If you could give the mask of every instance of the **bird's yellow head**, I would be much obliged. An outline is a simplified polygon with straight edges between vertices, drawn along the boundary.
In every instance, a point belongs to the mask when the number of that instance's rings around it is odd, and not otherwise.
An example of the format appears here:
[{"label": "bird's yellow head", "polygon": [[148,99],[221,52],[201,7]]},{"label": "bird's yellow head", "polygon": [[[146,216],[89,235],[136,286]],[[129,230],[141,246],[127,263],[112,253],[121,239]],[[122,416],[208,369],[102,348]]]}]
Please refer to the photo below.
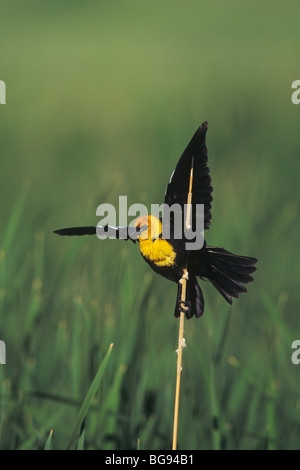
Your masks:
[{"label": "bird's yellow head", "polygon": [[161,235],[162,231],[162,225],[161,221],[157,217],[149,215],[145,215],[147,216],[142,216],[137,218],[135,222],[135,227],[140,230],[137,236],[137,237],[139,241],[142,240],[156,239],[157,238]]}]

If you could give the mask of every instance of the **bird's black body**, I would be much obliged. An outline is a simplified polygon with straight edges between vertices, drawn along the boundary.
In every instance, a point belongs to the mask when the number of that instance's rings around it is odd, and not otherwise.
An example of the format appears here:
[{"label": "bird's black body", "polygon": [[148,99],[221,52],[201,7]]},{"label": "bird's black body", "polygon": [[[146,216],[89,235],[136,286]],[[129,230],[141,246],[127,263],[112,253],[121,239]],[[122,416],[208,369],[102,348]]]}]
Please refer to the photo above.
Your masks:
[{"label": "bird's black body", "polygon": [[[139,217],[135,222],[135,226],[138,231],[133,234],[127,229],[127,237],[124,237],[124,226],[122,230],[123,238],[127,239],[131,238],[134,242],[138,241],[142,256],[155,272],[178,284],[178,292],[174,316],[178,317],[182,308],[180,301],[181,295],[181,280],[184,270],[187,269],[188,277],[184,310],[187,319],[194,315],[199,318],[204,312],[204,301],[202,291],[196,278],[205,279],[212,283],[228,303],[232,304],[232,299],[247,291],[245,285],[253,280],[251,274],[256,271],[255,265],[258,259],[233,254],[220,247],[208,247],[205,241],[200,249],[187,249],[186,243],[191,241],[185,238],[183,226],[182,231],[183,236],[179,239],[174,236],[175,230],[175,221],[171,213],[167,222],[169,237],[163,237],[163,222],[152,215]],[[190,222],[193,229],[197,228],[198,216],[197,205],[204,205],[204,229],[209,229],[211,218],[212,186],[209,173],[206,143],[207,121],[198,129],[182,155],[169,181],[165,195],[165,204],[170,207],[174,204],[179,205],[183,211],[190,190],[192,197],[190,204],[191,212]],[[62,229],[55,232],[60,235],[81,235],[97,233],[97,227],[79,227],[77,228]],[[118,239],[121,228],[110,228]],[[191,181],[191,167],[193,171],[193,177]],[[184,217],[181,222],[184,226]]]}]

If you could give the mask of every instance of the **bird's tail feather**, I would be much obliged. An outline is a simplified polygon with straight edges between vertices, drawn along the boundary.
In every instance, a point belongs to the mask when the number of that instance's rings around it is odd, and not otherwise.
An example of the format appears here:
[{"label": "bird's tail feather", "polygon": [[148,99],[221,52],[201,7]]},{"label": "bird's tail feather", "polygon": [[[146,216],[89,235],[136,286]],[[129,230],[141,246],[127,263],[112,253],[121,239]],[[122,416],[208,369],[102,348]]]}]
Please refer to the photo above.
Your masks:
[{"label": "bird's tail feather", "polygon": [[206,247],[210,260],[210,269],[207,278],[221,294],[228,303],[232,304],[232,297],[237,298],[242,293],[247,292],[247,288],[243,285],[253,281],[251,274],[255,272],[256,270],[255,264],[257,263],[257,259],[255,258],[237,255],[231,253],[220,247]]}]

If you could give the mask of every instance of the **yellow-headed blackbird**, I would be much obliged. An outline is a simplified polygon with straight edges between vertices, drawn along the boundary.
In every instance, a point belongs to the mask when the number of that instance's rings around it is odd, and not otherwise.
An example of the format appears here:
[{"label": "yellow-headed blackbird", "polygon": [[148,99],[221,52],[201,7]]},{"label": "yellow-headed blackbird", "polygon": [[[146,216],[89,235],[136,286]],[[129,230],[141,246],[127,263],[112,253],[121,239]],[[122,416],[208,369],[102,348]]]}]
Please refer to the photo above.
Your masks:
[{"label": "yellow-headed blackbird", "polygon": [[[190,318],[194,315],[199,318],[204,313],[204,301],[202,291],[197,281],[197,277],[212,283],[229,304],[242,293],[248,292],[244,285],[253,281],[251,274],[256,271],[255,265],[258,259],[233,254],[220,247],[210,247],[204,242],[199,249],[188,249],[186,243],[192,241],[186,239],[185,235],[179,238],[174,236],[174,218],[170,212],[168,237],[163,237],[163,220],[152,215],[142,216],[136,219],[134,230],[129,227],[100,227],[109,232],[111,238],[131,239],[138,242],[141,254],[145,260],[155,272],[178,284],[178,291],[174,317],[180,316],[180,311],[184,311],[186,318]],[[165,204],[170,207],[176,203],[180,206],[183,213],[187,203],[187,197],[190,190],[192,194],[191,207],[191,226],[196,228],[197,205],[204,205],[204,214],[203,229],[209,229],[211,217],[212,187],[209,172],[207,150],[205,141],[208,124],[204,122],[198,129],[183,153],[169,181],[165,195]],[[78,227],[63,229],[54,231],[60,235],[89,235],[98,233],[99,227]],[[182,306],[181,297],[181,280],[185,267],[188,272],[188,278],[186,286],[186,302]],[[190,187],[191,166],[193,169],[192,187]]]}]

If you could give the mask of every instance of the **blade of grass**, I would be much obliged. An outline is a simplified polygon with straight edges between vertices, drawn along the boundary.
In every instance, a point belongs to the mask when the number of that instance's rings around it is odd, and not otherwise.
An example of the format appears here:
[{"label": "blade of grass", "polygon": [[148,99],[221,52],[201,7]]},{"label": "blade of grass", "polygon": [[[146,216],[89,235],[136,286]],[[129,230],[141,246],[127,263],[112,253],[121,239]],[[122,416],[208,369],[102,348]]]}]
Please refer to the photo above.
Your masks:
[{"label": "blade of grass", "polygon": [[48,436],[47,441],[46,441],[44,450],[51,450],[51,445],[53,433],[53,429],[51,429]]},{"label": "blade of grass", "polygon": [[5,232],[0,251],[0,264],[1,268],[0,273],[0,284],[3,288],[6,281],[7,281],[6,270],[6,253],[9,252],[14,241],[14,237],[16,233],[28,195],[30,187],[30,182],[25,180],[16,199],[14,206],[12,209],[11,213]]},{"label": "blade of grass", "polygon": [[81,427],[80,432],[78,439],[77,446],[77,450],[84,450],[85,434],[85,423],[83,420],[83,423]]},{"label": "blade of grass", "polygon": [[109,347],[109,348],[104,358],[101,363],[93,381],[90,386],[80,409],[74,424],[67,448],[69,450],[73,448],[76,440],[80,432],[81,425],[87,414],[91,405],[100,383],[105,369],[107,365],[111,352],[113,346],[113,342]]},{"label": "blade of grass", "polygon": [[9,251],[14,239],[15,234],[26,202],[30,187],[30,183],[26,179],[21,187],[14,206],[12,210],[10,218],[8,222],[3,242],[2,246],[5,251]]}]

